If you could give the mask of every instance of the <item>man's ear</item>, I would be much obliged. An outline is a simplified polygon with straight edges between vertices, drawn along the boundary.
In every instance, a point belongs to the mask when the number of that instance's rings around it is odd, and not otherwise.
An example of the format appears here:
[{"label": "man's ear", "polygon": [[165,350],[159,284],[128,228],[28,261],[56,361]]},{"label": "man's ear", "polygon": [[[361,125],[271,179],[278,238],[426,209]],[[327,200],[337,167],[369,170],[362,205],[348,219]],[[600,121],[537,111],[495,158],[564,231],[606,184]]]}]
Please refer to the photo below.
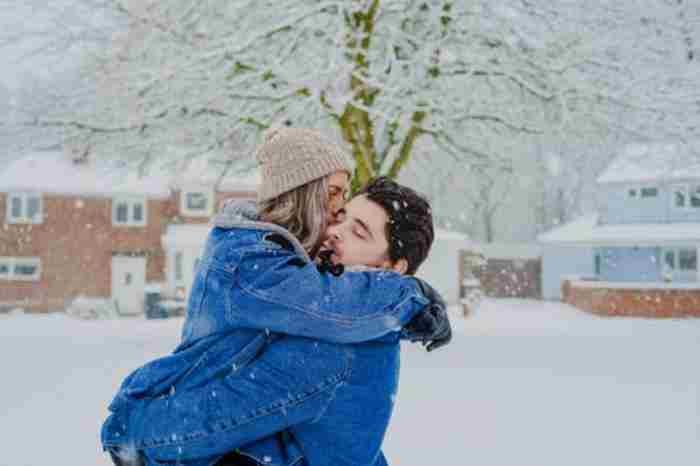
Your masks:
[{"label": "man's ear", "polygon": [[405,274],[408,269],[408,263],[406,259],[402,258],[398,260],[390,267],[392,270],[401,274]]}]

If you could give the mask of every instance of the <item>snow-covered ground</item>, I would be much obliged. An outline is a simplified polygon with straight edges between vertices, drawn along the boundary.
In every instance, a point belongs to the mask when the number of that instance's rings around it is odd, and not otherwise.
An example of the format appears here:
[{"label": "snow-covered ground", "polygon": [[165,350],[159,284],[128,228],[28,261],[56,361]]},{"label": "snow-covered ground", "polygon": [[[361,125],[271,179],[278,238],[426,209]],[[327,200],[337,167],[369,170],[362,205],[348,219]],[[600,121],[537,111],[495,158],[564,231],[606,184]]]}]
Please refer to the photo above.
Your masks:
[{"label": "snow-covered ground", "polygon": [[[404,346],[401,387],[385,450],[392,465],[557,466],[697,466],[700,462],[700,369],[700,320],[601,319],[577,311],[565,305],[532,301],[488,300],[472,318],[454,318],[455,338],[450,347],[427,355],[417,346]],[[86,466],[110,464],[99,448],[99,428],[105,416],[107,404],[124,375],[147,360],[172,350],[178,338],[181,319],[158,321],[131,319],[108,321],[80,321],[61,314],[37,316],[16,314],[0,316],[0,359],[3,368],[0,389],[0,464],[11,466]]]}]

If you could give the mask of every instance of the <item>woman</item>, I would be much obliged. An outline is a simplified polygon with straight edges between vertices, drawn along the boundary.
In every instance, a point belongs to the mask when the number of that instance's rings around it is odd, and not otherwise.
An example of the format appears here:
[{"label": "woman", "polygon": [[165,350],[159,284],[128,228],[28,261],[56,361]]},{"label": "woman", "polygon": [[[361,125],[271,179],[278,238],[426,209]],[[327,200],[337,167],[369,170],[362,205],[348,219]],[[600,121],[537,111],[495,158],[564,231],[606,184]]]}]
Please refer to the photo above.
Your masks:
[{"label": "woman", "polygon": [[[322,403],[338,385],[338,376],[330,376],[319,383],[314,374],[314,363],[323,368],[322,359],[308,361],[308,373],[299,373],[294,383],[276,387],[273,380],[252,390],[242,390],[246,397],[239,397],[231,382],[244,383],[236,374],[281,333],[340,343],[355,343],[379,338],[406,325],[417,313],[434,311],[417,281],[394,274],[371,272],[350,272],[337,277],[319,272],[311,257],[319,251],[326,226],[346,190],[350,172],[341,150],[311,130],[284,129],[268,134],[256,154],[263,176],[258,200],[261,223],[228,215],[212,229],[191,290],[181,343],[172,355],[151,362],[128,376],[109,408],[112,413],[102,428],[102,446],[112,454],[116,464],[166,464],[170,463],[211,464],[234,445],[246,444],[294,423],[308,411],[308,403],[300,410],[299,399]],[[279,360],[294,357],[288,353],[278,355]],[[262,400],[276,400],[260,409]],[[429,339],[434,328],[422,334]],[[206,385],[206,395],[197,390]]]}]

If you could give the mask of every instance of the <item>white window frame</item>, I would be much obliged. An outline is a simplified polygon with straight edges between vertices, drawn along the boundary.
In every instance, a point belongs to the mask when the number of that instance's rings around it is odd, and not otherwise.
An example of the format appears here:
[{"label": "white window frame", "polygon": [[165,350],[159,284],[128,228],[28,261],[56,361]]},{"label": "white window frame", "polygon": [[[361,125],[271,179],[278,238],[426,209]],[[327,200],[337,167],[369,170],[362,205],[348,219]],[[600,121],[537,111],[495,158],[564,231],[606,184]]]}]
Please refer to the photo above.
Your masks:
[{"label": "white window frame", "polygon": [[[41,224],[43,221],[43,200],[40,193],[32,192],[9,192],[6,197],[6,220],[8,224]],[[30,198],[37,198],[39,203],[39,209],[37,214],[31,219],[27,214],[28,206]],[[18,217],[14,217],[12,213],[12,203],[14,199],[20,199],[21,205],[21,215]]]},{"label": "white window frame", "polygon": [[692,198],[695,192],[700,194],[700,184],[694,184],[692,185],[688,185],[689,187],[687,192],[688,196],[687,197],[688,209],[700,209],[700,206],[693,206],[692,203]]},{"label": "white window frame", "polygon": [[[670,195],[671,208],[677,211],[685,211],[690,210],[690,188],[688,184],[672,184],[671,187],[671,197]],[[682,191],[685,197],[685,202],[683,206],[677,206],[675,200],[676,200],[675,195],[677,191]]]},{"label": "white window frame", "polygon": [[[8,266],[8,273],[0,275],[0,280],[7,281],[39,281],[41,276],[41,259],[38,257],[0,257],[0,262]],[[35,274],[29,275],[16,274],[15,271],[16,266],[23,264],[36,266]]]},{"label": "white window frame", "polygon": [[[651,199],[658,198],[659,196],[659,188],[656,186],[651,185],[647,185],[639,188],[639,192],[638,197],[640,199]],[[655,190],[656,194],[652,196],[647,195],[646,197],[643,193],[646,190]]]},{"label": "white window frame", "polygon": [[[147,205],[147,199],[144,197],[116,197],[112,199],[112,222],[113,226],[125,226],[129,227],[134,226],[143,227],[147,225],[148,214]],[[127,222],[121,222],[117,221],[117,209],[120,204],[127,204]],[[134,220],[134,211],[136,205],[141,205],[142,209],[142,219],[139,221]]]},{"label": "white window frame", "polygon": [[[662,248],[661,260],[662,274],[670,272],[673,277],[679,277],[681,276],[692,277],[692,274],[696,274],[696,276],[700,276],[700,252],[696,246],[692,246],[675,246]],[[680,269],[680,254],[681,250],[694,251],[696,256],[696,269]],[[666,263],[666,256],[669,252],[673,254],[673,259],[674,265],[672,269]]]},{"label": "white window frame", "polygon": [[12,258],[6,257],[0,257],[0,265],[4,265],[7,266],[7,272],[4,272],[0,271],[0,280],[9,280],[13,272],[13,265]]},{"label": "white window frame", "polygon": [[[202,187],[191,187],[182,189],[180,193],[180,211],[183,216],[192,217],[209,217],[213,215],[214,207],[214,190]],[[187,205],[187,194],[202,194],[206,196],[207,202],[207,208],[204,210],[190,209]]]}]

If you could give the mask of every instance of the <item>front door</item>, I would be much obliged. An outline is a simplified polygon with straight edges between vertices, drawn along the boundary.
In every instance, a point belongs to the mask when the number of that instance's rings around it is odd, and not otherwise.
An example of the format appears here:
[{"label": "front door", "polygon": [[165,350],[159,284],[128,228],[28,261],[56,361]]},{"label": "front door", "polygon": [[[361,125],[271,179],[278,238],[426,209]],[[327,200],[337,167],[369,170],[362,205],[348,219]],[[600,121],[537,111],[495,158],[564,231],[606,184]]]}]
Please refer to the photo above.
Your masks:
[{"label": "front door", "polygon": [[146,278],[146,257],[112,256],[112,298],[118,307],[118,312],[122,314],[129,314],[133,315],[142,314],[144,310],[144,298]]}]

